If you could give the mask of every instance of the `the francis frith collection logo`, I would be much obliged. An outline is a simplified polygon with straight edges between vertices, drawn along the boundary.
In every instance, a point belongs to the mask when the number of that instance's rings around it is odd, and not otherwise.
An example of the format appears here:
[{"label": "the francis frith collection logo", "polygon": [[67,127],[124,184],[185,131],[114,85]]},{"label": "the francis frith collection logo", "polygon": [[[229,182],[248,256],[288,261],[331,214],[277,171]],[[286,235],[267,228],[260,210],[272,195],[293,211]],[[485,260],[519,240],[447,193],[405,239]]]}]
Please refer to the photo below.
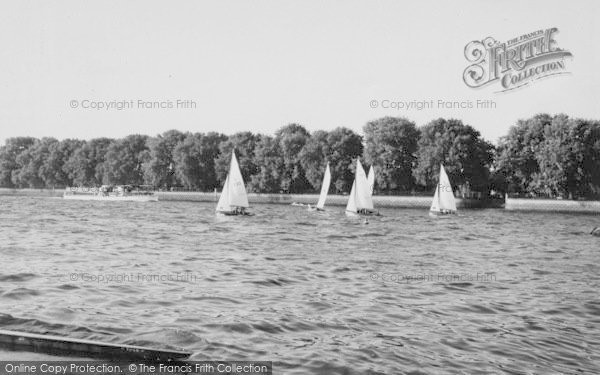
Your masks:
[{"label": "the francis frith collection logo", "polygon": [[502,43],[491,37],[486,38],[480,41],[473,41],[466,45],[464,52],[465,57],[471,64],[464,70],[463,79],[466,85],[473,88],[477,88],[497,82],[501,87],[500,92],[515,89],[531,83],[541,78],[569,73],[566,69],[565,58],[572,57],[571,52],[558,47],[555,37],[558,31],[557,27],[544,30],[539,30],[514,38]]}]

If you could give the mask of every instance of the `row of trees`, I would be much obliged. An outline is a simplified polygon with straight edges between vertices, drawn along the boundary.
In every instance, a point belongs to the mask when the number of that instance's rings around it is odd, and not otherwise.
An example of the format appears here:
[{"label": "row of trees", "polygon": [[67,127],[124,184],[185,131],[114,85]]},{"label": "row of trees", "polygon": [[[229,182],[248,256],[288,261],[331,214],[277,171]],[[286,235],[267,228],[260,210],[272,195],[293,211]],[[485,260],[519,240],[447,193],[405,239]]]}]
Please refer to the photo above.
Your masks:
[{"label": "row of trees", "polygon": [[187,133],[171,130],[155,137],[131,135],[121,139],[98,138],[87,141],[66,139],[19,137],[8,139],[0,149],[0,187],[31,187],[98,186],[102,184],[147,184],[163,188],[179,187],[205,191],[220,188],[227,174],[232,148],[236,151],[242,173],[250,191],[299,193],[317,191],[320,187],[325,164],[329,161],[332,174],[332,192],[343,193],[349,191],[354,177],[354,160],[359,156],[367,166],[374,166],[376,170],[376,189],[377,193],[392,194],[431,190],[437,182],[439,164],[443,162],[452,181],[459,189],[483,192],[495,191],[552,196],[593,197],[600,195],[600,122],[542,114],[518,122],[496,147],[485,141],[477,130],[455,119],[437,119],[421,127],[405,118],[384,117],[367,123],[363,129],[364,137],[342,126],[331,131],[316,131],[311,134],[302,125],[292,124],[282,127],[273,136],[243,132],[228,136],[218,133]]}]

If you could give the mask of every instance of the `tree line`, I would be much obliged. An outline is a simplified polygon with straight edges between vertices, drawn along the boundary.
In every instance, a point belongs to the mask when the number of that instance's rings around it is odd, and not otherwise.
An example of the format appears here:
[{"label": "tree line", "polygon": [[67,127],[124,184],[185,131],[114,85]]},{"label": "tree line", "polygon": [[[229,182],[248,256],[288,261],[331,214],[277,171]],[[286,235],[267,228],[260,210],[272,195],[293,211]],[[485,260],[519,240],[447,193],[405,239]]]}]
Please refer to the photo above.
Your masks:
[{"label": "tree line", "polygon": [[310,131],[298,124],[288,124],[272,135],[241,132],[228,136],[217,132],[193,133],[171,130],[154,137],[136,134],[119,139],[99,138],[88,140],[21,137],[9,138],[0,149],[0,186],[11,188],[61,188],[67,186],[99,186],[103,184],[144,184],[166,189],[177,188],[205,191],[221,188],[228,171],[231,151],[235,150],[248,191],[266,193],[296,193],[315,192],[319,190],[326,163],[330,163],[332,178],[331,192],[349,193],[354,176],[355,160],[358,156],[367,167],[372,166],[376,169],[375,191],[379,194],[403,194],[431,191],[437,182],[440,163],[444,163],[447,172],[454,186],[463,192],[479,192],[487,196],[490,192],[573,198],[597,198],[600,194],[600,121],[572,119],[565,115],[540,114],[528,119],[518,121],[500,141],[496,147],[484,140],[476,129],[455,119],[436,119],[420,127],[406,118],[384,117],[368,122],[363,129],[363,136],[347,128],[339,127],[330,131]]}]

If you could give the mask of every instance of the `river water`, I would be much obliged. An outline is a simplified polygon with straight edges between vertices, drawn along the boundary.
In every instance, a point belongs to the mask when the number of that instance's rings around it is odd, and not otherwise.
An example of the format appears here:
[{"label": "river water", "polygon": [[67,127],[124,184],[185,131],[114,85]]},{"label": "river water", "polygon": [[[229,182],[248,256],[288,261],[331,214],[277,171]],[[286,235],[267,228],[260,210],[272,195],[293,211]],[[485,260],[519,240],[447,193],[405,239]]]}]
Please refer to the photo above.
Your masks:
[{"label": "river water", "polygon": [[324,213],[312,213],[300,207],[265,205],[254,207],[255,217],[216,218],[213,204],[184,202],[133,203],[65,201],[58,198],[0,197],[0,328],[122,343],[184,348],[194,353],[192,360],[273,360],[275,374],[534,373],[600,373],[600,238],[588,235],[591,228],[600,225],[600,217],[588,215],[508,212],[501,210],[464,210],[454,219],[431,219],[425,210],[408,209],[382,210],[383,216],[368,221],[345,217],[342,207],[333,207]]}]

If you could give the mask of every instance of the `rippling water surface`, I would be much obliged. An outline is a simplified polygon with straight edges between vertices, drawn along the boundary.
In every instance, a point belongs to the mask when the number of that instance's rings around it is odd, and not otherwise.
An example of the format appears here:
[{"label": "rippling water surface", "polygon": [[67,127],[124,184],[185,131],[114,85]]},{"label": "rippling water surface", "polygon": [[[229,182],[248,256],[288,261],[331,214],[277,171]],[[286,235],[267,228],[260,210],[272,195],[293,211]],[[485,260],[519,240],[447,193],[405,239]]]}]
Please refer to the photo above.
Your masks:
[{"label": "rippling water surface", "polygon": [[589,236],[590,228],[600,225],[599,216],[556,214],[513,213],[500,210],[462,211],[458,218],[430,219],[425,210],[382,210],[383,217],[370,219],[368,226],[358,219],[346,218],[339,206],[322,213],[309,212],[299,206],[263,205],[255,207],[256,217],[216,218],[213,204],[182,202],[132,203],[64,201],[56,198],[0,197],[0,328],[133,344],[182,347],[193,352],[193,360],[273,360],[275,373],[294,374],[509,373],[600,373],[600,238]]}]

